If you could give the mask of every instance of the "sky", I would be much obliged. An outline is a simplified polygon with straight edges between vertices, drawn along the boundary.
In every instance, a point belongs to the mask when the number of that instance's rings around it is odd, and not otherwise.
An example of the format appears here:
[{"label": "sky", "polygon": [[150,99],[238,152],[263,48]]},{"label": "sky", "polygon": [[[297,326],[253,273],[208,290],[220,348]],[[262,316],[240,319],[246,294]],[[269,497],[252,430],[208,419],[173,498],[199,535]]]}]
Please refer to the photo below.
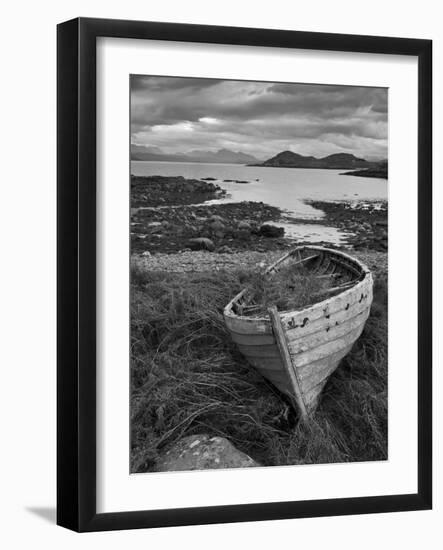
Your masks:
[{"label": "sky", "polygon": [[300,154],[319,157],[338,152],[344,152],[368,159],[387,158],[388,151],[387,89],[381,88],[285,83],[239,81],[131,75],[131,143],[159,149],[167,153],[184,153],[194,150],[208,150],[215,151],[224,148],[251,154],[261,159],[266,159],[284,150],[290,150]]}]

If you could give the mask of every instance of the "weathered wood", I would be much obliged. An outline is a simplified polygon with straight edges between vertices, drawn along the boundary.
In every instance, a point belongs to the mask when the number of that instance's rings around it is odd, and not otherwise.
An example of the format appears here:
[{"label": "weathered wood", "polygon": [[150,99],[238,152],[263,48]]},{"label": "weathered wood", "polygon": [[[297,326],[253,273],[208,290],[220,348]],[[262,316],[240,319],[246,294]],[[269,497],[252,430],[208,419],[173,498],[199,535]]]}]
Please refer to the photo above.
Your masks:
[{"label": "weathered wood", "polygon": [[356,284],[356,281],[349,281],[349,282],[339,285],[325,289],[314,294],[313,296],[316,297],[322,296],[331,293],[344,290]]},{"label": "weathered wood", "polygon": [[281,324],[280,318],[276,305],[268,309],[270,317],[276,340],[277,346],[281,355],[282,363],[287,373],[293,389],[296,403],[303,420],[306,420],[308,415],[303,398],[295,370],[293,366],[290,354],[288,348],[283,328]]},{"label": "weathered wood", "polygon": [[[342,322],[336,325],[337,321],[329,320],[323,326],[321,330],[309,334],[302,338],[292,339],[288,339],[288,332],[285,333],[288,348],[291,354],[296,354],[310,350],[328,342],[331,342],[349,333],[365,323],[369,314],[369,308],[367,308],[359,314],[349,319],[344,318]],[[247,357],[279,357],[279,352],[273,336],[265,337],[270,339],[267,344],[260,342],[246,344],[240,343],[238,339],[234,339],[238,345],[240,352]],[[261,335],[261,339],[266,338]]]},{"label": "weathered wood", "polygon": [[[369,274],[365,279],[338,295],[317,303],[302,310],[285,312],[280,312],[282,323],[285,329],[290,329],[297,325],[301,324],[306,317],[310,323],[324,316],[324,309],[328,307],[329,315],[344,309],[348,310],[354,303],[360,303],[361,295],[365,296],[364,300],[369,306],[372,301],[372,278]],[[240,333],[257,333],[271,334],[272,330],[268,320],[264,317],[238,317],[232,310],[232,305],[235,299],[225,308],[224,315],[229,328]]]},{"label": "weathered wood", "polygon": [[284,370],[282,363],[281,357],[273,358],[268,358],[252,356],[247,357],[249,363],[255,367],[259,370],[270,371],[276,371],[283,372]]},{"label": "weathered wood", "polygon": [[331,354],[340,351],[355,341],[360,335],[364,327],[363,325],[357,328],[346,335],[332,342],[328,342],[306,352],[303,352],[292,356],[296,368],[307,365],[314,361],[327,357]]},{"label": "weathered wood", "polygon": [[300,385],[303,395],[304,395],[323,380],[331,375],[336,369],[341,360],[348,354],[352,346],[351,345],[327,357],[312,363],[304,367],[297,369],[298,377],[300,381]]},{"label": "weathered wood", "polygon": [[[299,310],[280,312],[275,308],[269,308],[269,317],[245,317],[238,314],[241,310],[240,306],[246,308],[251,307],[247,288],[238,294],[225,308],[224,313],[226,325],[238,347],[252,366],[276,387],[292,399],[304,419],[314,411],[318,403],[321,392],[329,377],[363,331],[371,307],[373,281],[369,270],[358,261],[344,253],[313,246],[298,247],[280,259],[264,273],[271,275],[287,262],[294,266],[318,257],[320,261],[309,264],[311,272],[317,268],[323,276],[340,276],[342,283],[333,289],[341,293]],[[356,275],[358,279],[350,282]]]},{"label": "weathered wood", "polygon": [[291,267],[293,267],[297,266],[301,264],[320,257],[320,255],[319,254],[315,254],[301,259],[291,264]]},{"label": "weathered wood", "polygon": [[[329,327],[340,325],[357,317],[369,312],[370,308],[370,304],[363,302],[359,303],[357,300],[348,310],[344,309],[332,314],[328,308],[324,309],[322,317],[310,322],[302,328],[300,325],[286,330],[286,335],[288,342],[299,340],[317,332],[321,333]],[[274,344],[275,340],[271,333],[271,326],[268,319],[269,333],[264,333],[253,330],[249,334],[238,332],[234,329],[235,324],[231,322],[230,318],[225,320],[234,342],[243,345],[252,345],[256,346]]]},{"label": "weathered wood", "polygon": [[314,321],[310,322],[304,327],[291,328],[286,331],[288,342],[296,341],[305,338],[310,335],[323,332],[329,327],[341,325],[357,317],[365,315],[367,312],[369,315],[370,308],[367,303],[363,303],[359,304],[358,302],[347,310],[343,309],[335,313],[330,313],[327,308],[323,316]]},{"label": "weathered wood", "polygon": [[271,358],[280,356],[278,348],[274,341],[274,344],[257,346],[253,345],[238,345],[239,351],[244,355],[248,357],[256,357]]},{"label": "weathered wood", "polygon": [[318,404],[319,399],[322,391],[328,380],[326,379],[322,381],[308,392],[306,393],[305,397],[306,407],[310,414],[314,411]]},{"label": "weathered wood", "polygon": [[303,353],[316,348],[319,346],[334,342],[338,339],[342,338],[354,332],[365,324],[369,313],[369,309],[363,314],[346,321],[338,325],[333,324],[329,330],[325,329],[300,339],[293,341],[288,341],[288,347],[291,355]]}]

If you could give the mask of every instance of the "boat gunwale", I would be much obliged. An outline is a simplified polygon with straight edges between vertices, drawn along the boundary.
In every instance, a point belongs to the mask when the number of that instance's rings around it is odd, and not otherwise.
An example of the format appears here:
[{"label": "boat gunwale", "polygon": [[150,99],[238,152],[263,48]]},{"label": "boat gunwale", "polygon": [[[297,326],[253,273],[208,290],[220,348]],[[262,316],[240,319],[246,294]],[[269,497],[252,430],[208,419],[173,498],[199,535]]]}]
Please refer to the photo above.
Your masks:
[{"label": "boat gunwale", "polygon": [[[293,317],[294,315],[307,314],[319,308],[324,308],[339,297],[350,295],[367,283],[373,278],[370,270],[364,263],[348,254],[341,251],[318,246],[310,246],[304,245],[293,249],[267,268],[263,275],[265,275],[270,272],[278,265],[282,264],[285,260],[294,255],[297,251],[308,250],[312,250],[342,257],[344,259],[355,265],[360,269],[363,276],[356,284],[340,293],[321,301],[315,303],[305,308],[300,309],[279,311],[282,320]],[[269,319],[266,315],[258,316],[247,316],[235,314],[232,308],[235,303],[248,291],[248,287],[245,287],[226,305],[223,311],[223,316],[253,323],[261,322],[270,323]]]}]

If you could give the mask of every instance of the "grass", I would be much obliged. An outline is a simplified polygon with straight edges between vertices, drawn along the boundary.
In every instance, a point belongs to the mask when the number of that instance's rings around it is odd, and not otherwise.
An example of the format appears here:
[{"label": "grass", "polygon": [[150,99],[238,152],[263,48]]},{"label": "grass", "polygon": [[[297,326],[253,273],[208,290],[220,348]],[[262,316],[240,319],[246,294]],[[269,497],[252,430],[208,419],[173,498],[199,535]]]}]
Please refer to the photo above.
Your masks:
[{"label": "grass", "polygon": [[292,265],[280,268],[277,273],[273,273],[271,277],[263,277],[261,273],[251,275],[249,283],[251,298],[248,304],[250,308],[245,308],[242,314],[256,316],[267,315],[268,308],[274,305],[281,311],[300,309],[311,305],[320,299],[332,296],[334,293],[328,293],[328,289],[332,289],[343,282],[332,275],[321,278],[313,277],[311,271],[301,266],[295,270]]},{"label": "grass", "polygon": [[363,334],[326,385],[320,405],[310,426],[302,426],[286,398],[249,366],[231,341],[223,321],[222,310],[233,295],[253,280],[254,274],[246,271],[193,274],[144,273],[134,269],[132,273],[131,316],[131,472],[144,472],[152,469],[158,456],[185,435],[206,433],[226,437],[237,447],[263,465],[276,465],[381,460],[387,458],[387,282],[385,274],[378,274],[375,281],[373,306]]}]

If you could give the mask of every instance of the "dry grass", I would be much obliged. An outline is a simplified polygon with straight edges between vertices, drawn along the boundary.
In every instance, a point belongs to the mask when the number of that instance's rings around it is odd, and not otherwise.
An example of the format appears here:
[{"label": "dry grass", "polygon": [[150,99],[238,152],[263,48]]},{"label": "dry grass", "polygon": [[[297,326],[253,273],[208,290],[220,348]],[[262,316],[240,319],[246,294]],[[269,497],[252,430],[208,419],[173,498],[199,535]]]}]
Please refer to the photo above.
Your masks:
[{"label": "dry grass", "polygon": [[133,269],[131,322],[132,326],[131,399],[131,472],[142,472],[151,470],[159,453],[185,435],[200,433],[223,436],[263,465],[274,465],[379,460],[387,458],[387,285],[384,275],[376,277],[374,305],[364,333],[325,387],[321,404],[310,427],[302,427],[286,399],[245,362],[231,341],[222,317],[222,309],[232,297],[254,278],[254,273],[245,271],[193,274],[143,273]]},{"label": "dry grass", "polygon": [[[250,305],[245,308],[242,315],[267,315],[268,308],[274,305],[281,311],[302,309],[316,302],[320,297],[324,297],[328,290],[337,286],[341,282],[334,276],[318,278],[312,276],[309,270],[301,267],[297,269],[290,265],[267,277],[263,277],[259,272],[251,276],[249,284],[251,298]],[[330,293],[328,297],[334,294]]]}]

